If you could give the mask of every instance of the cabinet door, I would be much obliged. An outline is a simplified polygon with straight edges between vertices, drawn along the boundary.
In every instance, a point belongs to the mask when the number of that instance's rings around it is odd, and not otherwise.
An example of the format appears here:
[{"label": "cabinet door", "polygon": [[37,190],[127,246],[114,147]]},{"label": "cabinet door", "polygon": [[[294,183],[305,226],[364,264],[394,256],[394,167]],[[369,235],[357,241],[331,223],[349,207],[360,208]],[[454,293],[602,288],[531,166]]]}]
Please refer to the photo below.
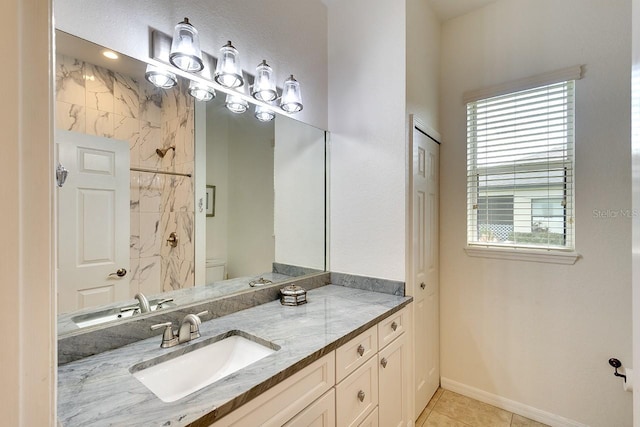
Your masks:
[{"label": "cabinet door", "polygon": [[368,361],[336,386],[336,411],[337,425],[341,427],[354,427],[359,425],[376,406],[378,403],[378,379],[377,358],[374,356]]},{"label": "cabinet door", "polygon": [[331,390],[302,411],[291,420],[285,424],[285,427],[336,427],[335,396],[335,390],[331,388]]},{"label": "cabinet door", "polygon": [[408,376],[409,360],[406,342],[406,334],[403,334],[389,345],[379,352],[378,358],[379,380],[379,425],[386,427],[397,427],[410,425],[409,404],[409,387]]}]

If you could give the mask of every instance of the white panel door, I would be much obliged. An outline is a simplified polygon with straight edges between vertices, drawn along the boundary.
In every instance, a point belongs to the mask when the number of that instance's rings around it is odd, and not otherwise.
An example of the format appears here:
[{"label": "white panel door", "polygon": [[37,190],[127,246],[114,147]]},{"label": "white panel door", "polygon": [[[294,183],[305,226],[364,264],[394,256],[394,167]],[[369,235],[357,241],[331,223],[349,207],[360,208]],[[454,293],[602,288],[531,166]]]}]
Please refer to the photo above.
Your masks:
[{"label": "white panel door", "polygon": [[[130,238],[129,191],[129,143],[122,141],[65,131],[56,131],[59,163],[69,170],[67,181],[58,191],[57,205],[58,209],[58,275],[58,312],[63,313],[78,309],[91,307],[129,298],[129,242]],[[127,273],[122,277],[114,273],[123,268]]]},{"label": "white panel door", "polygon": [[414,127],[413,132],[413,245],[414,295],[415,372],[416,419],[426,406],[438,387],[440,378],[439,363],[439,281],[438,258],[438,216],[439,186],[438,182],[439,144]]}]

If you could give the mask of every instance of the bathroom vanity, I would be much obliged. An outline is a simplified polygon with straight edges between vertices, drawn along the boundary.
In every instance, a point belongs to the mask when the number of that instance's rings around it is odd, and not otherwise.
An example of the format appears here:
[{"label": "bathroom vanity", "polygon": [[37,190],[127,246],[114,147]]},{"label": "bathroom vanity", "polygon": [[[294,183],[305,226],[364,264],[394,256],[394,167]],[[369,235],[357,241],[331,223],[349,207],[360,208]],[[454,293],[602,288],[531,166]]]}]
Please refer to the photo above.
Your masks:
[{"label": "bathroom vanity", "polygon": [[[284,306],[275,301],[204,322],[200,326],[201,337],[172,348],[160,348],[161,337],[157,336],[60,366],[58,372],[58,416],[62,426],[105,425],[173,426],[324,425],[406,425],[410,418],[408,365],[409,325],[408,308],[411,298],[333,285],[328,285],[309,291],[307,304],[299,306]],[[276,350],[263,358],[211,384],[172,402],[164,402],[133,376],[134,367],[173,352],[186,353],[189,348],[216,341],[230,335],[239,335]],[[220,360],[209,360],[213,365]]]}]

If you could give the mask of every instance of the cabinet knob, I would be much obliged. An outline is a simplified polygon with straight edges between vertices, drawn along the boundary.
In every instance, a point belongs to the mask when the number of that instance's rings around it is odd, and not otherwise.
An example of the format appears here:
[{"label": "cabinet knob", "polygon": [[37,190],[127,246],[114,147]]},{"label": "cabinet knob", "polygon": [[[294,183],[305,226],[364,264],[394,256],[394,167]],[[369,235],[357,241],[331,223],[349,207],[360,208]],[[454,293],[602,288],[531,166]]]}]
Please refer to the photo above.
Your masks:
[{"label": "cabinet knob", "polygon": [[359,345],[357,349],[357,354],[358,352],[359,356],[363,356],[363,355],[365,351],[364,347],[361,345]]},{"label": "cabinet knob", "polygon": [[357,396],[360,402],[363,402],[365,398],[365,392],[361,390],[359,391]]},{"label": "cabinet knob", "polygon": [[396,331],[398,327],[398,324],[394,321],[393,323],[392,321],[391,327],[393,331]]},{"label": "cabinet knob", "polygon": [[386,367],[388,363],[388,362],[386,358],[382,358],[380,362],[383,368],[387,368]]},{"label": "cabinet knob", "polygon": [[426,285],[423,281],[420,285],[421,289],[423,289],[423,291],[426,287]]}]

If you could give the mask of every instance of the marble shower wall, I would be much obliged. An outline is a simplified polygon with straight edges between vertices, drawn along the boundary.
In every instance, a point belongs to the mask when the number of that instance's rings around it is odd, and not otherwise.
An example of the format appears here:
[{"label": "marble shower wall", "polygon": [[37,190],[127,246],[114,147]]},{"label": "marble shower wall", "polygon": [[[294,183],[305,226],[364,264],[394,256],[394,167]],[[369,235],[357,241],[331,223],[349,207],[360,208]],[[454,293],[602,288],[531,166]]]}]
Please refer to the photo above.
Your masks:
[{"label": "marble shower wall", "polygon": [[[185,173],[194,173],[194,101],[187,91],[188,83],[183,82],[169,90],[158,89],[142,78],[136,79],[95,65],[62,55],[56,55],[56,128],[127,141],[130,147],[130,166]],[[185,177],[137,172],[130,172],[131,237],[130,242],[130,296],[140,291],[148,294],[194,286],[194,196],[192,178]],[[178,246],[172,249],[166,242],[171,232],[177,232]],[[173,147],[162,159],[156,152],[157,148]]]}]

